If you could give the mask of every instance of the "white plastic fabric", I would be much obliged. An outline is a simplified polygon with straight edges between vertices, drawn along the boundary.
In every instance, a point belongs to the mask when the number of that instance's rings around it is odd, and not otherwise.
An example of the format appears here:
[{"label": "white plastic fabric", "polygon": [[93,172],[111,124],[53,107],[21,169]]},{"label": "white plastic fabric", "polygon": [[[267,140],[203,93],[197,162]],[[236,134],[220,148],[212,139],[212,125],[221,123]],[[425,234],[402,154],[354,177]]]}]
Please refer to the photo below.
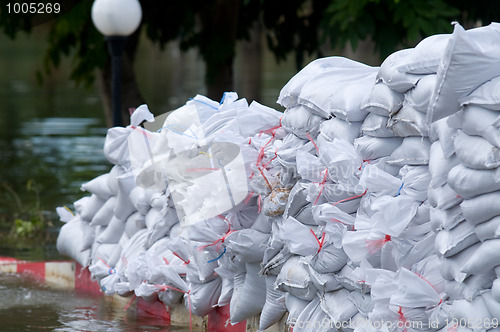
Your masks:
[{"label": "white plastic fabric", "polygon": [[401,64],[397,67],[398,71],[415,74],[432,74],[437,72],[437,70],[450,36],[449,34],[437,34],[425,38],[418,43],[410,53],[403,59],[401,59]]},{"label": "white plastic fabric", "polygon": [[372,88],[371,93],[366,96],[362,102],[360,108],[374,114],[388,117],[396,113],[402,107],[404,98],[404,94],[390,89],[388,85],[383,82],[379,82],[374,84]]},{"label": "white plastic fabric", "polygon": [[457,156],[464,165],[471,168],[480,169],[492,169],[500,166],[500,148],[494,146],[486,140],[478,136],[470,136],[459,130],[455,138],[454,143],[455,149]]},{"label": "white plastic fabric", "polygon": [[364,136],[355,140],[354,143],[355,146],[364,160],[372,160],[391,155],[402,143],[403,139],[398,137],[386,138],[372,137],[368,136]]},{"label": "white plastic fabric", "polygon": [[379,115],[375,113],[370,113],[365,119],[362,124],[361,129],[363,135],[378,137],[393,137],[394,133],[387,127],[389,118],[386,116]]},{"label": "white plastic fabric", "polygon": [[363,122],[347,122],[336,117],[322,122],[320,126],[320,137],[323,136],[326,140],[331,141],[335,138],[345,140],[351,143],[358,137],[360,133],[360,128]]},{"label": "white plastic fabric", "polygon": [[498,254],[500,247],[500,239],[493,239],[482,242],[474,253],[467,261],[460,271],[470,274],[476,274],[485,273],[493,270],[496,266],[500,265],[500,258]]},{"label": "white plastic fabric", "polygon": [[458,111],[460,106],[459,99],[468,95],[486,81],[500,75],[500,57],[494,45],[500,43],[500,24],[496,23],[492,23],[488,26],[470,29],[466,31],[459,23],[454,23],[454,29],[443,55],[442,61],[438,69],[436,85],[428,110],[428,122],[431,123],[454,113]]},{"label": "white plastic fabric", "polygon": [[429,167],[429,172],[431,176],[430,186],[434,188],[444,185],[448,180],[448,174],[451,169],[461,163],[454,153],[448,157],[445,156],[440,142],[435,142],[431,144],[430,152]]},{"label": "white plastic fabric", "polygon": [[428,107],[432,93],[434,89],[436,80],[436,75],[425,75],[417,83],[416,87],[406,92],[404,98],[403,107],[408,106],[420,112],[425,113],[427,112]]},{"label": "white plastic fabric", "polygon": [[422,137],[405,137],[402,142],[392,153],[388,162],[390,164],[402,166],[407,165],[427,165],[429,161],[430,147],[430,142],[428,138]]},{"label": "white plastic fabric", "polygon": [[469,199],[479,195],[500,190],[500,178],[497,169],[489,170],[479,170],[466,167],[461,164],[451,169],[448,175],[448,183],[452,189],[456,191],[461,196],[466,199]]},{"label": "white plastic fabric", "polygon": [[436,251],[441,255],[445,257],[449,257],[454,255],[462,251],[466,248],[480,241],[475,234],[475,230],[473,225],[467,222],[462,222],[452,229],[450,230],[443,230],[438,233],[436,237],[435,243]]},{"label": "white plastic fabric", "polygon": [[491,79],[487,81],[482,84],[468,95],[464,97],[459,99],[461,105],[472,105],[482,107],[491,110],[496,111],[500,111],[500,98],[497,93],[499,88],[500,80],[500,76]]},{"label": "white plastic fabric", "polygon": [[389,119],[387,126],[391,129],[395,136],[401,137],[416,136],[421,136],[428,137],[428,127],[425,121],[425,114],[419,111],[408,105],[404,105],[400,111]]},{"label": "white plastic fabric", "polygon": [[401,72],[397,69],[406,62],[404,60],[411,56],[415,49],[404,49],[395,52],[388,56],[382,63],[379,71],[377,75],[377,78],[385,83],[390,88],[398,92],[405,92],[415,86],[421,77],[420,75],[410,74],[405,73],[407,72]]},{"label": "white plastic fabric", "polygon": [[480,136],[484,138],[494,145],[500,148],[500,131],[499,127],[500,117],[500,113],[482,107],[471,105],[467,105],[457,114],[461,113],[461,123],[462,129],[466,134]]},{"label": "white plastic fabric", "polygon": [[462,210],[463,214],[467,221],[476,224],[486,221],[500,214],[500,205],[497,204],[500,198],[500,192],[493,192],[491,193],[483,194],[475,197],[471,199],[463,201],[460,206]]}]

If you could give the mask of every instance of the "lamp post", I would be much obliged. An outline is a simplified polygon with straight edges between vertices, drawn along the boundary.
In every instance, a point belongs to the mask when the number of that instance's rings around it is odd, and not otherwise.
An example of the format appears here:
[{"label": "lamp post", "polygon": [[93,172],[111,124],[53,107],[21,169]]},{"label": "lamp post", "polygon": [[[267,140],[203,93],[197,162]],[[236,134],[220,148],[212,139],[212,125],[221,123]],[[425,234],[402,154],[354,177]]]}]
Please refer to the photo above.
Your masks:
[{"label": "lamp post", "polygon": [[112,100],[113,126],[122,126],[121,107],[121,64],[124,46],[127,36],[131,35],[138,27],[141,21],[142,15],[142,10],[138,0],[95,0],[92,6],[91,13],[92,20],[97,29],[106,37],[112,61]]}]

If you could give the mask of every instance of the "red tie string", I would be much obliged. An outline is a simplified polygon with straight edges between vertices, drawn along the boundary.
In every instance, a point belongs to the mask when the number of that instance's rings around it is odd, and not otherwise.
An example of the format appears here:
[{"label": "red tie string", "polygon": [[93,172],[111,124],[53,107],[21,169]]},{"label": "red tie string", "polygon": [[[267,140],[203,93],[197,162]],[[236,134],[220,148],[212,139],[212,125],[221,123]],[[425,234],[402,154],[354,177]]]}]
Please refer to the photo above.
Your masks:
[{"label": "red tie string", "polygon": [[364,196],[367,192],[368,189],[365,189],[365,190],[362,194],[346,198],[338,201],[334,203],[332,203],[332,206],[334,206],[340,203],[342,203],[348,201]]},{"label": "red tie string", "polygon": [[306,134],[307,138],[311,141],[315,148],[318,155],[319,155],[319,149],[317,145],[314,141],[312,137],[310,136],[309,132],[306,132]]},{"label": "red tie string", "polygon": [[311,234],[312,233],[316,240],[318,244],[319,248],[317,252],[318,253],[320,252],[323,246],[325,238],[325,232],[322,232],[321,239],[322,240],[320,240],[312,229],[310,229]]},{"label": "red tie string", "polygon": [[388,242],[392,240],[391,236],[387,234],[384,237],[384,238],[376,240],[366,240],[367,248],[370,254],[373,254],[377,252],[382,249],[383,246]]},{"label": "red tie string", "polygon": [[177,257],[184,262],[184,265],[186,265],[190,263],[190,260],[187,261],[182,258],[181,256],[174,252],[173,251],[173,255]]},{"label": "red tie string", "polygon": [[261,195],[259,195],[257,201],[258,209],[258,213],[262,212],[261,211],[262,205],[262,200]]},{"label": "red tie string", "polygon": [[319,183],[319,189],[320,187],[319,193],[313,204],[314,205],[316,205],[324,189],[326,181],[327,181],[328,175],[328,168],[325,168],[324,173],[324,177],[321,183]]},{"label": "red tie string", "polygon": [[[402,311],[402,307],[400,305],[399,307],[398,313],[399,317],[399,321],[402,322],[402,326],[406,326],[407,319],[405,317]],[[405,327],[402,332],[407,332],[407,328]]]}]

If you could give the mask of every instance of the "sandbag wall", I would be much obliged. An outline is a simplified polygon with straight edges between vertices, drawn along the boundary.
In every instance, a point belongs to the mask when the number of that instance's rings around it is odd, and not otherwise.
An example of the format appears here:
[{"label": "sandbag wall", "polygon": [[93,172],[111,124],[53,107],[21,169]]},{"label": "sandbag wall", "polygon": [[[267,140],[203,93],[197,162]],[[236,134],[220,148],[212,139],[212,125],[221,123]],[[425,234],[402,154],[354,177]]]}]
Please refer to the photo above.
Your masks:
[{"label": "sandbag wall", "polygon": [[312,61],[281,89],[278,103],[287,108],[283,114],[253,101],[250,105],[234,93],[226,93],[220,104],[200,95],[169,115],[157,133],[138,126],[144,121],[155,120],[145,105],[133,112],[130,127],[109,129],[103,151],[114,168],[81,187],[91,194],[74,203],[75,213],[57,208],[64,223],[58,239],[58,249],[90,269],[106,294],[135,295],[172,305],[182,301],[192,313],[203,317],[217,306],[229,305],[232,324],[260,314],[261,331],[279,321],[285,312],[295,331],[381,331],[472,331],[499,330],[500,304],[500,183],[500,119],[500,54],[495,47],[500,43],[500,24],[465,30],[457,23],[452,34],[427,37],[414,48],[394,52],[377,68],[337,56]]}]

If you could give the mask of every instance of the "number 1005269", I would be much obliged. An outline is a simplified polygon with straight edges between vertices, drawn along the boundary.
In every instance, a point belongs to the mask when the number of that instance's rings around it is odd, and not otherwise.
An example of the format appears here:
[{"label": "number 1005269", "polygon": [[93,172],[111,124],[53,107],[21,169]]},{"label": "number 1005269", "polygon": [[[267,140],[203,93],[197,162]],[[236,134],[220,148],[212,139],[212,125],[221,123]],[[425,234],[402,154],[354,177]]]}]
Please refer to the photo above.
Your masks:
[{"label": "number 1005269", "polygon": [[56,14],[61,11],[61,7],[60,3],[53,3],[47,2],[49,3],[35,2],[16,2],[12,3],[6,3],[7,11],[10,14],[51,14],[55,13]]}]

